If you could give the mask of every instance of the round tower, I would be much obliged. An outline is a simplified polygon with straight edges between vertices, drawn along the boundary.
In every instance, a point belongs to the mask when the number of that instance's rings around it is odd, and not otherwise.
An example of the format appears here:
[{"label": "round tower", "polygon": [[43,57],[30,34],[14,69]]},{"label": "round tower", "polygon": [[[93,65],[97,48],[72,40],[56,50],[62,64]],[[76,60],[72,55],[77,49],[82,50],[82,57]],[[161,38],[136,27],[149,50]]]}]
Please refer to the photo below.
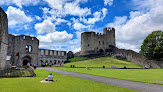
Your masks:
[{"label": "round tower", "polygon": [[95,32],[85,32],[81,34],[81,53],[79,54],[84,55],[92,54],[94,51],[94,44]]}]

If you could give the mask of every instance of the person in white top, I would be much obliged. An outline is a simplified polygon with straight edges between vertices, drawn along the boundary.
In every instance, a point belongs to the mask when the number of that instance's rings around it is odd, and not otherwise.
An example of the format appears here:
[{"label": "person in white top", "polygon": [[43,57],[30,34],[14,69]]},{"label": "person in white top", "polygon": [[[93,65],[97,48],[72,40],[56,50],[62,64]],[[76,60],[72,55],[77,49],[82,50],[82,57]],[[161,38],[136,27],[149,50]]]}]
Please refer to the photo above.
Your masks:
[{"label": "person in white top", "polygon": [[45,81],[53,81],[53,77],[51,73],[48,77],[48,78],[45,79]]}]

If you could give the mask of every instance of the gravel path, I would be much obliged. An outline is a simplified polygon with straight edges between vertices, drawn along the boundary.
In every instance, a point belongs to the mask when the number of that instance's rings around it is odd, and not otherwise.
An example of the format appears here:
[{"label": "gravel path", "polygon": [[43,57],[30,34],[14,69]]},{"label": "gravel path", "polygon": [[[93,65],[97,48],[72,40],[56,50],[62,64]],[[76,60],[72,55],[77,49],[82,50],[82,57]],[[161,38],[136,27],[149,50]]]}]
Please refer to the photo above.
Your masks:
[{"label": "gravel path", "polygon": [[149,92],[163,92],[163,85],[152,84],[146,83],[137,82],[125,80],[111,78],[98,76],[86,74],[72,72],[60,70],[51,68],[47,68],[40,67],[36,69],[40,69],[49,71],[62,74],[71,76],[80,78],[94,81],[99,82],[106,84],[120,87],[132,89],[140,91]]}]

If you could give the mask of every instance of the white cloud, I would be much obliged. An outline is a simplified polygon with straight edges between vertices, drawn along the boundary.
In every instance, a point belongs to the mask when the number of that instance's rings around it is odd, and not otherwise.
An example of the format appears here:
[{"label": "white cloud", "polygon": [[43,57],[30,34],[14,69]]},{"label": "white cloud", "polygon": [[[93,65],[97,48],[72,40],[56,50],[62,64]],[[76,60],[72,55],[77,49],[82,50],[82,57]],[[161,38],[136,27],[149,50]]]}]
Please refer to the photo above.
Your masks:
[{"label": "white cloud", "polygon": [[40,0],[1,0],[0,3],[0,5],[13,5],[14,4],[20,8],[22,8],[22,6],[36,5],[39,4]]},{"label": "white cloud", "polygon": [[105,6],[108,5],[110,6],[113,5],[113,1],[115,0],[104,0],[104,4]]},{"label": "white cloud", "polygon": [[81,19],[84,23],[89,24],[93,24],[98,21],[102,21],[106,16],[107,12],[107,10],[108,9],[104,8],[102,10],[94,12],[93,14],[93,18],[89,18],[87,19],[83,18],[83,20],[81,17],[80,21]]},{"label": "white cloud", "polygon": [[87,28],[89,28],[93,25],[84,25],[81,23],[74,23],[73,26],[74,29],[77,30],[82,31],[80,30]]},{"label": "white cloud", "polygon": [[55,47],[58,46],[60,47],[62,44],[62,46],[66,46],[66,42],[67,43],[72,39],[73,35],[71,34],[69,34],[65,31],[60,32],[56,31],[55,32],[49,33],[45,35],[40,35],[36,38],[38,38],[40,42],[40,47],[43,48],[51,48],[49,47],[53,48],[54,45]]},{"label": "white cloud", "polygon": [[62,10],[63,6],[64,5],[66,1],[69,1],[67,0],[42,0],[45,1],[49,4],[49,6],[54,9]]},{"label": "white cloud", "polygon": [[24,29],[26,30],[29,29],[29,25],[24,25]]},{"label": "white cloud", "polygon": [[[42,8],[44,15],[51,14],[53,16],[60,17],[64,17],[68,15],[79,16],[79,17],[84,16],[90,15],[91,13],[91,9],[87,8],[88,7],[81,8],[79,5],[79,3],[84,3],[88,1],[86,0],[75,0],[72,2],[69,1],[71,0],[45,0],[43,1],[47,1],[49,5],[52,9],[50,10],[51,9],[44,7],[46,8]],[[55,5],[56,4],[58,5]]]},{"label": "white cloud", "polygon": [[9,26],[16,26],[18,24],[22,24],[30,22],[33,20],[30,16],[28,16],[24,13],[25,12],[21,10],[11,6],[9,6],[6,12],[8,16],[8,22]]},{"label": "white cloud", "polygon": [[56,21],[55,24],[56,25],[60,25],[61,23],[65,23],[70,22],[64,19],[58,18],[54,21]]},{"label": "white cloud", "polygon": [[35,24],[35,29],[36,29],[38,34],[48,33],[56,31],[55,30],[55,25],[49,20],[45,20],[41,23],[39,23]]},{"label": "white cloud", "polygon": [[40,21],[42,20],[41,17],[37,16],[36,15],[36,19]]},{"label": "white cloud", "polygon": [[[114,23],[110,23],[106,26],[110,26],[115,27],[116,31],[116,35],[117,43],[119,47],[119,48],[124,47],[126,49],[130,48],[131,49],[136,51],[140,50],[140,46],[142,45],[142,42],[148,34],[149,34],[153,31],[158,30],[163,30],[163,25],[162,27],[163,21],[163,11],[162,13],[163,5],[163,1],[161,0],[144,0],[144,2],[146,5],[142,6],[142,4],[139,6],[137,7],[141,7],[139,11],[131,11],[130,13],[129,20],[125,20],[127,19],[126,16],[120,17],[115,17],[115,19]],[[145,6],[147,5],[151,5],[153,6]],[[153,3],[154,2],[156,3]]]},{"label": "white cloud", "polygon": [[91,14],[91,13],[90,9],[86,7],[87,8],[80,8],[77,4],[71,3],[66,3],[64,7],[66,14],[77,16],[86,16]]}]

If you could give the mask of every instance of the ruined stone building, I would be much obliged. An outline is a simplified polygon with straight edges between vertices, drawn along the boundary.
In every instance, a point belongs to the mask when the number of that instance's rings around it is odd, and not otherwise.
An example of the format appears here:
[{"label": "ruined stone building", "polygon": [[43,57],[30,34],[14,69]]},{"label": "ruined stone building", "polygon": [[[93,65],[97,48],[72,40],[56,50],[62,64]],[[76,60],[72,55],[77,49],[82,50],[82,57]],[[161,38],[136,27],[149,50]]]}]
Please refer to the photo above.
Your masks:
[{"label": "ruined stone building", "polygon": [[36,65],[40,63],[38,62],[50,63],[57,64],[61,62],[62,62],[63,65],[63,62],[67,60],[67,56],[66,51],[62,51],[50,50],[39,49],[39,40],[35,37],[28,36],[24,35],[17,35],[17,36],[10,34],[8,34],[8,23],[7,14],[2,10],[4,9],[0,8],[0,69],[3,69],[8,67],[11,65],[9,64],[14,65],[22,67],[22,66],[27,65],[28,62],[33,65],[35,64]]},{"label": "ruined stone building", "polygon": [[46,63],[55,64],[53,65],[62,63],[63,65],[64,61],[68,60],[67,59],[67,56],[66,51],[62,51],[52,50],[43,49],[39,49],[39,64]]},{"label": "ruined stone building", "polygon": [[35,37],[33,37],[22,35],[15,36],[10,34],[8,36],[8,56],[11,56],[10,61],[11,64],[14,65],[20,66],[27,65],[28,62],[32,64],[37,64],[38,62],[38,58],[39,44],[39,40]]},{"label": "ruined stone building", "polygon": [[6,64],[7,51],[8,43],[8,20],[7,15],[0,6],[0,69],[4,69]]},{"label": "ruined stone building", "polygon": [[92,54],[103,53],[107,52],[108,49],[110,45],[114,46],[116,45],[115,42],[115,30],[116,29],[112,28],[109,27],[108,29],[106,28],[103,29],[103,34],[99,33],[91,32],[85,32],[81,34],[81,50],[80,55],[87,55]]}]

